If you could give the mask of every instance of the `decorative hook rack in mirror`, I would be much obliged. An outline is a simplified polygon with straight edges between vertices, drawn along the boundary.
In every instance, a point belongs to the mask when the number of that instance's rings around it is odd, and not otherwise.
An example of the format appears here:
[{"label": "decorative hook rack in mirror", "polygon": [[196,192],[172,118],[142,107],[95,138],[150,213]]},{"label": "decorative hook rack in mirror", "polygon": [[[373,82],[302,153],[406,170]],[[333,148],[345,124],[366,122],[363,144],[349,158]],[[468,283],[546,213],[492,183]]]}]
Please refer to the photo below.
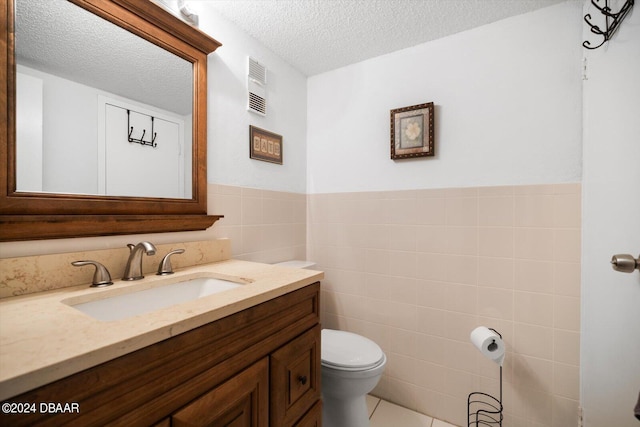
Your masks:
[{"label": "decorative hook rack in mirror", "polygon": [[612,13],[611,9],[609,6],[609,0],[604,0],[604,6],[599,5],[599,0],[591,0],[591,4],[605,17],[605,28],[604,32],[598,25],[593,24],[591,14],[589,13],[584,16],[584,20],[590,27],[590,31],[595,34],[599,35],[603,37],[602,42],[596,46],[591,46],[591,44],[588,40],[583,42],[583,47],[593,50],[598,48],[610,39],[618,29],[618,27],[632,8],[635,0],[627,0],[618,13]]},{"label": "decorative hook rack in mirror", "polygon": [[154,116],[149,116],[151,119],[151,133],[152,137],[151,141],[144,140],[145,132],[146,134],[146,129],[143,129],[142,135],[140,139],[132,138],[133,126],[130,126],[130,110],[127,109],[127,118],[128,138],[128,142],[132,143],[136,143],[145,146],[157,147],[155,140],[158,134],[154,130]]}]

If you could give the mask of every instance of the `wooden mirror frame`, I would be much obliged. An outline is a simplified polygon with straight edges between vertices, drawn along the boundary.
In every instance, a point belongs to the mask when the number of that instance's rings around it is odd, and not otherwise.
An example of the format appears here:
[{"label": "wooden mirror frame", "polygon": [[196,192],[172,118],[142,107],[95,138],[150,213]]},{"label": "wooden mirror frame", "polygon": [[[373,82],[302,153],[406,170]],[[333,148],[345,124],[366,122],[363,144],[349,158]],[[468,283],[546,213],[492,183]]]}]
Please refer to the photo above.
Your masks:
[{"label": "wooden mirror frame", "polygon": [[166,10],[150,1],[128,0],[69,0],[73,3],[193,63],[193,150],[192,199],[176,199],[16,192],[16,172],[15,54],[14,0],[5,0],[0,10],[0,83],[0,104],[6,112],[0,119],[0,228],[0,241],[11,241],[128,234],[204,230],[222,216],[207,215],[206,137],[207,55],[222,44],[196,28],[182,21]]}]

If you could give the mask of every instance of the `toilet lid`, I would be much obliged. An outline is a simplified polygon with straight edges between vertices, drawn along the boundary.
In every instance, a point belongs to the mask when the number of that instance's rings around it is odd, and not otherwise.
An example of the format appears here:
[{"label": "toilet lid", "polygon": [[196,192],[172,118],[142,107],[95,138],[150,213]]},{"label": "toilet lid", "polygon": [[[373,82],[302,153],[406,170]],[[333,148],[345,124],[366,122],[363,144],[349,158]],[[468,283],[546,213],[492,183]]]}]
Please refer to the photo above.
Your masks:
[{"label": "toilet lid", "polygon": [[350,332],[327,329],[323,329],[321,333],[321,354],[322,364],[331,367],[346,369],[367,369],[372,368],[380,364],[384,358],[384,354],[379,346],[374,342],[365,337]]}]

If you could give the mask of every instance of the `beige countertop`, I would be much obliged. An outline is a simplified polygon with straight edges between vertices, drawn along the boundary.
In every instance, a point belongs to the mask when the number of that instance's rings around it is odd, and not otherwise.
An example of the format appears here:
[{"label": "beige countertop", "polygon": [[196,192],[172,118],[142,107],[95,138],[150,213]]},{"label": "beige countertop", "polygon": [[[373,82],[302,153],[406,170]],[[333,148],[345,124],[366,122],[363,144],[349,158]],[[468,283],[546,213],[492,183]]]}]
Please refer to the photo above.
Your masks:
[{"label": "beige countertop", "polygon": [[[5,400],[22,393],[203,325],[298,289],[322,279],[324,274],[319,271],[286,268],[279,266],[236,260],[228,260],[181,269],[171,276],[148,275],[142,280],[133,282],[115,281],[113,286],[102,288],[90,288],[88,284],[0,300],[0,400]],[[197,277],[213,277],[246,283],[240,287],[125,319],[107,322],[94,319],[69,305],[137,291]]]}]

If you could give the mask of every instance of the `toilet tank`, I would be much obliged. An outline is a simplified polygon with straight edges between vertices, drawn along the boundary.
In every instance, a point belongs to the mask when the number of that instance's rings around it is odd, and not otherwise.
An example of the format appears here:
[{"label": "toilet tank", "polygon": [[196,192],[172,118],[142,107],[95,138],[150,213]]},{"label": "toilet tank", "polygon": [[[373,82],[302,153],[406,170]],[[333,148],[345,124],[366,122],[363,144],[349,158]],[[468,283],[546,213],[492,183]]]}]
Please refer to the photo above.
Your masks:
[{"label": "toilet tank", "polygon": [[290,261],[286,261],[273,264],[285,267],[303,269],[308,269],[312,270],[314,269],[316,265],[315,263],[311,261],[297,260],[288,260]]}]

